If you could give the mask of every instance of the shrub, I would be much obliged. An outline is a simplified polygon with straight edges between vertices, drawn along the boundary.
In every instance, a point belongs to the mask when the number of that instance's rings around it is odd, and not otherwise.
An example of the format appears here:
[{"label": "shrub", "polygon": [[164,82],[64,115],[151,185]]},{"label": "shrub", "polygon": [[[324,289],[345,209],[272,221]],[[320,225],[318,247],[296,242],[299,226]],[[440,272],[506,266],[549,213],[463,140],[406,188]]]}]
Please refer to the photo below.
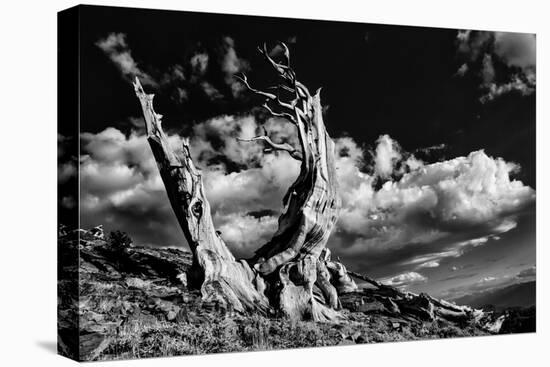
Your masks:
[{"label": "shrub", "polygon": [[131,238],[127,233],[122,231],[116,230],[117,231],[112,231],[109,236],[109,241],[114,248],[125,248],[130,246],[133,242]]}]

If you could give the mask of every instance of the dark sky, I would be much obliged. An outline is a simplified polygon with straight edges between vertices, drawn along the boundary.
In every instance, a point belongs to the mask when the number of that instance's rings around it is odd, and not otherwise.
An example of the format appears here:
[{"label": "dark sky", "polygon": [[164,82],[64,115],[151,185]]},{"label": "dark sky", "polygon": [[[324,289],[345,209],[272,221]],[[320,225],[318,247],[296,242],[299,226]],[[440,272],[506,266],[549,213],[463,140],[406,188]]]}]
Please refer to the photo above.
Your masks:
[{"label": "dark sky", "polygon": [[[134,97],[114,66],[105,60],[105,55],[94,43],[111,32],[125,33],[138,62],[153,66],[158,71],[166,70],[170,65],[183,61],[199,48],[215,48],[221,37],[229,36],[234,39],[239,56],[249,61],[251,66],[250,78],[265,80],[269,70],[255,48],[264,42],[272,45],[279,40],[297,39],[291,46],[293,65],[300,79],[312,89],[323,87],[323,101],[329,107],[327,119],[328,128],[333,135],[350,134],[362,143],[371,144],[380,134],[390,134],[408,151],[443,143],[450,147],[449,156],[465,155],[474,150],[483,149],[490,155],[501,156],[521,164],[522,170],[518,177],[530,186],[535,188],[535,93],[526,98],[512,92],[490,105],[480,104],[479,78],[475,75],[461,78],[453,77],[464,60],[457,56],[456,29],[446,29],[244,16],[100,7],[88,7],[82,14],[81,40],[82,60],[82,130],[96,132],[119,120],[139,114]],[[215,103],[198,99],[185,110],[171,103],[165,95],[158,94],[158,108],[164,112],[166,126],[177,128],[184,124],[220,114],[241,112],[255,101]]]},{"label": "dark sky", "polygon": [[[330,135],[336,138],[350,137],[363,152],[358,170],[374,177],[378,138],[385,135],[398,144],[402,160],[412,155],[426,164],[446,162],[482,149],[488,157],[500,157],[521,167],[510,171],[511,179],[520,180],[525,187],[535,188],[535,94],[534,35],[398,26],[336,22],[86,6],[82,8],[80,17],[81,53],[81,132],[90,134],[83,140],[92,142],[106,128],[115,128],[128,138],[140,123],[141,112],[129,81],[136,74],[151,81],[145,88],[156,94],[156,110],[164,115],[164,129],[179,135],[199,135],[201,124],[221,116],[265,118],[257,107],[262,101],[242,91],[231,76],[231,71],[244,71],[255,85],[263,88],[273,82],[273,74],[255,48],[265,42],[271,51],[279,40],[289,44],[292,65],[299,79],[312,90],[323,87],[322,100],[327,109],[325,119]],[[394,278],[395,284],[415,284],[412,290],[426,290],[440,294],[451,288],[474,289],[484,281],[500,283],[514,278],[513,274],[534,265],[534,199],[510,210],[507,193],[489,193],[492,199],[506,201],[506,208],[483,214],[488,221],[468,227],[467,232],[446,228],[443,221],[436,227],[446,236],[420,245],[382,248],[375,246],[351,266],[380,277],[411,273],[420,274],[425,280]],[[133,207],[114,206],[100,214],[105,217],[113,216],[130,233],[143,213]],[[406,262],[418,256],[458,248],[456,244],[485,237],[485,242],[460,245],[459,255],[435,258],[438,265],[413,268]],[[158,228],[164,222],[174,226],[163,201],[153,210],[159,219],[148,224],[147,228]],[[343,234],[335,234],[334,244],[372,238],[372,234],[358,234],[343,228]],[[373,186],[377,191],[385,181],[398,182],[404,173],[395,171],[388,177],[379,177]],[[237,173],[246,166],[224,157],[226,174]],[[133,235],[145,243],[161,245],[141,228]],[[506,220],[515,222],[512,230],[487,231],[490,222],[497,228]],[[84,152],[101,163],[102,155],[84,143]],[[88,225],[110,224],[96,215],[82,221]],[[113,193],[114,187],[97,189],[94,193],[97,197]],[[344,243],[340,255],[352,258],[346,249],[353,246]],[[127,168],[133,169],[139,163],[129,158]],[[505,259],[493,260],[499,252]],[[203,135],[212,143],[211,133]]]}]

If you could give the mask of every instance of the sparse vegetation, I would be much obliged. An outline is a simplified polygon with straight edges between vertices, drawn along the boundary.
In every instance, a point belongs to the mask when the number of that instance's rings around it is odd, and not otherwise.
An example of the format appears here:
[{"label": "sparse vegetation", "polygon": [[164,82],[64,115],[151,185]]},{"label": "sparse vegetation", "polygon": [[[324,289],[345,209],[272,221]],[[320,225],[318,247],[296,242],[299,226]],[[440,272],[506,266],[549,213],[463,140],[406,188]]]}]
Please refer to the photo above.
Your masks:
[{"label": "sparse vegetation", "polygon": [[113,336],[109,345],[100,355],[99,359],[118,359],[197,354],[296,348],[384,342],[392,342],[425,339],[473,336],[487,334],[475,329],[460,329],[454,326],[441,326],[436,323],[421,327],[407,327],[396,329],[386,322],[351,322],[347,324],[311,322],[305,321],[293,322],[282,319],[268,319],[258,315],[251,317],[226,316],[220,319],[214,317],[208,322],[197,324],[160,321],[150,324],[139,324],[121,329],[119,334]]},{"label": "sparse vegetation", "polygon": [[[343,345],[482,335],[488,334],[474,325],[454,325],[444,320],[428,322],[409,316],[390,314],[378,311],[358,311],[342,310],[345,320],[327,322],[299,321],[253,314],[243,315],[203,302],[199,290],[188,289],[179,275],[186,272],[193,260],[189,253],[174,249],[158,249],[130,247],[121,252],[112,250],[119,244],[120,237],[110,235],[106,241],[84,234],[80,237],[79,298],[73,300],[65,298],[67,303],[62,307],[60,323],[70,329],[75,327],[72,310],[78,313],[78,332],[80,336],[80,360],[122,359],[197,354]],[[60,244],[60,251],[70,251],[78,242],[68,236]],[[69,267],[61,271],[74,276],[75,267]],[[75,335],[63,331],[61,335]],[[65,283],[60,282],[61,292]]]},{"label": "sparse vegetation", "polygon": [[130,246],[133,242],[130,236],[125,232],[118,230],[110,232],[109,238],[109,242],[111,243],[114,248],[124,248]]}]

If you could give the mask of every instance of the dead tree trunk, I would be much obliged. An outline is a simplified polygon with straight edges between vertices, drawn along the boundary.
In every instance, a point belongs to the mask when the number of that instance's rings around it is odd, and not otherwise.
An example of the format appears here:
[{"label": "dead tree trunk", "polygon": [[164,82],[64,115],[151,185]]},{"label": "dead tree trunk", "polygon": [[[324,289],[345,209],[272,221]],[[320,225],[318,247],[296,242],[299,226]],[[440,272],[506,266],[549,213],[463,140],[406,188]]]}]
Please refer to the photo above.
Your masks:
[{"label": "dead tree trunk", "polygon": [[[300,175],[288,190],[283,200],[286,209],[279,219],[278,230],[269,242],[257,250],[253,260],[255,269],[271,280],[270,284],[275,285],[279,308],[287,315],[296,319],[310,318],[316,320],[329,320],[337,318],[340,304],[337,294],[354,290],[358,287],[348,275],[343,264],[330,260],[330,251],[325,247],[338,217],[341,201],[339,197],[335,161],[335,145],[328,133],[324,124],[319,89],[312,95],[306,86],[299,82],[291,67],[288,48],[282,43],[284,60],[279,64],[270,57],[264,44],[260,52],[273,67],[282,83],[275,87],[276,93],[268,93],[252,88],[244,75],[240,78],[249,90],[265,98],[264,106],[272,115],[285,118],[291,123],[295,125],[300,144],[299,148],[277,146],[270,141],[268,136],[256,137],[269,145],[269,149],[288,151],[292,157],[301,161]],[[292,95],[290,101],[281,101],[280,92]]]},{"label": "dead tree trunk", "polygon": [[184,138],[182,155],[178,156],[171,147],[161,125],[161,116],[153,110],[153,94],[146,94],[137,78],[134,84],[136,94],[140,100],[146,124],[147,138],[155,158],[172,207],[191,249],[194,259],[195,281],[201,282],[201,290],[204,302],[218,302],[237,311],[256,311],[267,312],[270,307],[267,299],[263,293],[265,286],[262,278],[256,275],[246,261],[237,261],[227,247],[214,228],[208,200],[205,196],[201,173],[195,166],[190,155],[188,140]]},{"label": "dead tree trunk", "polygon": [[[301,162],[300,174],[283,199],[285,211],[279,219],[278,230],[269,242],[257,250],[254,258],[247,261],[236,261],[213,227],[209,205],[204,193],[200,173],[193,164],[186,141],[183,147],[183,158],[178,158],[169,146],[160,124],[160,116],[153,111],[152,96],[144,93],[138,80],[135,84],[136,93],[141,102],[146,121],[148,138],[174,211],[190,245],[198,266],[204,274],[204,281],[201,287],[203,298],[217,301],[241,311],[258,309],[266,310],[269,303],[287,316],[294,319],[333,320],[339,317],[339,294],[356,290],[357,286],[341,263],[331,260],[329,251],[326,247],[329,236],[338,218],[341,203],[338,193],[335,162],[335,146],[324,125],[319,90],[313,95],[296,77],[290,66],[288,48],[283,43],[284,61],[278,64],[269,56],[265,46],[259,50],[275,70],[282,82],[276,88],[275,94],[253,89],[244,75],[239,78],[249,90],[266,99],[264,106],[272,115],[285,118],[296,127],[300,147],[275,143],[269,137],[267,132],[247,141],[259,141],[267,145],[267,149],[285,151]],[[281,101],[280,92],[292,95],[291,101]]]}]

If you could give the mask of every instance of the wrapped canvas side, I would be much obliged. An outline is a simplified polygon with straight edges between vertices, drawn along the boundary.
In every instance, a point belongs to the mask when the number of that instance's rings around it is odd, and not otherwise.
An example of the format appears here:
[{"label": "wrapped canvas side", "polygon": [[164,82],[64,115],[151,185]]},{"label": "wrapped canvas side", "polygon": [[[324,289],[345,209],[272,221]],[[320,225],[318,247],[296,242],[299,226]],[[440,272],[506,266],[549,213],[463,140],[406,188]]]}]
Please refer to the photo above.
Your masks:
[{"label": "wrapped canvas side", "polygon": [[79,7],[74,7],[58,13],[58,169],[58,300],[58,353],[72,359],[79,360],[79,325],[78,306],[79,284],[79,258],[78,254],[79,232],[79,208],[78,191],[79,187],[78,162],[79,98],[79,58],[78,50],[79,34],[78,30],[79,22]]}]

